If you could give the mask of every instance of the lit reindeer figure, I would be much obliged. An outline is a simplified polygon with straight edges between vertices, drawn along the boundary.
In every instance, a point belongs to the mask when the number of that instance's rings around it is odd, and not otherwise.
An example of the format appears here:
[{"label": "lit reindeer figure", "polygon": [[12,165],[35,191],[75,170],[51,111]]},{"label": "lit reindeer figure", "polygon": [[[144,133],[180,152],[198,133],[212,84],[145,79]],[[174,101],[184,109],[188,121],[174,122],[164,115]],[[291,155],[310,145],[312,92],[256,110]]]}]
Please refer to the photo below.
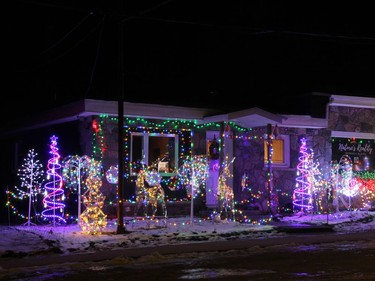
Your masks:
[{"label": "lit reindeer figure", "polygon": [[160,174],[157,172],[155,168],[150,169],[152,170],[141,169],[137,175],[136,188],[136,204],[134,214],[135,218],[142,206],[144,210],[144,216],[147,217],[148,213],[148,208],[151,204],[151,216],[152,220],[156,215],[157,209],[158,204],[161,204],[163,216],[166,218],[167,216],[167,212],[165,198],[165,193],[163,188],[160,184],[161,178]]},{"label": "lit reindeer figure", "polygon": [[232,188],[227,184],[228,179],[233,177],[233,176],[229,169],[230,164],[234,162],[234,157],[230,163],[226,161],[221,172],[220,173],[218,181],[218,192],[219,212],[220,216],[222,216],[226,219],[230,218],[234,219],[234,194]]},{"label": "lit reindeer figure", "polygon": [[134,211],[134,217],[136,217],[140,209],[143,207],[143,214],[145,218],[147,215],[147,206],[146,191],[145,182],[146,174],[146,170],[142,168],[138,173],[137,175],[135,193],[136,203]]},{"label": "lit reindeer figure", "polygon": [[151,204],[152,214],[151,218],[154,218],[156,214],[157,210],[158,203],[160,202],[162,209],[163,216],[166,218],[167,216],[166,204],[165,199],[165,194],[164,190],[160,184],[161,178],[160,174],[157,172],[156,168],[151,168],[151,170],[146,173],[145,181],[147,182],[149,186],[146,190],[146,195],[147,207]]}]

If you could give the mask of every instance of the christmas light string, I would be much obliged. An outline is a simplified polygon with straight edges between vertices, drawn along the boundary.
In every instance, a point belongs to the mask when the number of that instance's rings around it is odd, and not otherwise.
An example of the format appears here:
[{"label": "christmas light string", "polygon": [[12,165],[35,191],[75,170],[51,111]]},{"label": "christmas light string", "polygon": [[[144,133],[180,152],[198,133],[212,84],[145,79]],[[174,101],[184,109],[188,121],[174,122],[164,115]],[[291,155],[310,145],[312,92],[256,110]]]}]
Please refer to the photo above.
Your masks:
[{"label": "christmas light string", "polygon": [[[147,120],[143,118],[126,118],[124,129],[130,133],[136,126],[136,131],[150,133],[150,132],[167,133],[175,133],[175,131],[172,132],[170,127],[174,126],[173,128],[177,130],[184,126],[184,130],[198,129],[202,128],[206,129],[210,126],[216,127],[218,130],[220,127],[219,123],[214,123],[199,125],[195,122],[190,121],[168,120],[161,122],[155,122]],[[229,125],[242,134],[236,134],[232,137],[236,139],[249,140],[263,140],[263,129],[242,128],[229,121]],[[178,184],[177,177],[163,177],[161,182],[164,186],[168,186],[171,190],[180,188],[175,184]],[[315,178],[314,183],[315,187],[319,186],[321,188],[327,185],[327,182],[323,179],[319,180]],[[109,118],[108,116],[102,115],[102,120],[98,123],[100,128],[104,121],[104,119],[109,119],[112,121],[117,122],[117,118]],[[289,197],[293,197],[294,193],[290,194],[287,192],[280,192],[279,196]],[[128,170],[132,170],[137,164],[128,162]],[[128,145],[129,138],[125,138],[125,147],[129,153],[129,143]],[[135,178],[130,176],[130,172],[127,176],[130,181],[135,180]],[[168,198],[169,202],[180,200],[175,198]],[[317,192],[322,190],[317,190],[313,187],[313,191]],[[129,155],[127,153],[128,158],[129,160]],[[129,202],[135,203],[130,200]]]},{"label": "christmas light string", "polygon": [[[338,191],[343,193],[347,195],[354,194],[354,196],[359,194],[363,202],[362,206],[366,206],[367,203],[374,198],[374,182],[373,178],[375,178],[374,173],[368,171],[357,173],[351,172],[351,179],[355,178],[357,183],[355,185],[351,184],[346,184],[347,180],[343,180],[344,184],[342,185],[345,186],[350,187],[350,189],[342,190],[338,189]],[[316,186],[328,186],[330,182],[328,182],[323,179],[314,179],[313,182],[315,186],[311,189],[316,191]],[[104,147],[99,149],[101,155],[105,151],[104,146],[104,133],[103,135],[99,135],[100,143],[99,147]],[[238,139],[262,139],[262,137],[255,136],[240,136],[236,135],[235,137]],[[22,215],[18,211],[8,200],[7,205],[11,206],[13,210],[13,213],[21,217],[28,218]],[[171,182],[176,179],[172,177],[168,179],[162,179],[161,182],[166,184],[171,183],[171,187],[176,186]],[[11,197],[16,198],[20,198],[23,196],[7,191],[7,194]],[[74,189],[74,184],[70,185],[68,181],[63,181],[66,182],[67,188],[71,188]],[[98,124],[96,128],[98,135],[101,129],[101,124]],[[315,168],[310,164],[310,170],[317,170],[315,166]],[[285,193],[284,192],[283,196],[292,196],[292,195]],[[311,181],[308,176],[306,181]],[[155,123],[153,124],[157,127],[160,126]],[[253,131],[247,131],[244,133],[250,133]],[[346,178],[346,174],[343,173],[344,177],[342,178]],[[254,194],[255,198],[258,195]],[[320,197],[316,196],[317,200]],[[192,135],[190,132],[190,139]],[[175,125],[179,124],[178,121]],[[169,124],[173,124],[170,121]],[[144,127],[139,129],[145,129]],[[349,182],[353,182],[350,179]],[[171,131],[167,131],[168,133]],[[23,197],[24,199],[27,197]]]}]

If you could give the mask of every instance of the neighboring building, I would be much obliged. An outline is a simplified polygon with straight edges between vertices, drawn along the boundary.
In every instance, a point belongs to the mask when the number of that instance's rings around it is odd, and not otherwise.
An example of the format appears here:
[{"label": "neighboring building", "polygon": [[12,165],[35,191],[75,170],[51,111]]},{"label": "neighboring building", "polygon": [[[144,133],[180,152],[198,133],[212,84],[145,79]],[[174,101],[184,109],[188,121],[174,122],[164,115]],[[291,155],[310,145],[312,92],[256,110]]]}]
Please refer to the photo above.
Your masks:
[{"label": "neighboring building", "polygon": [[[313,151],[315,162],[325,179],[330,179],[332,161],[339,161],[343,154],[350,154],[357,171],[374,171],[375,156],[373,152],[375,136],[375,98],[332,95],[326,107],[326,118],[314,118],[310,116],[275,114],[256,108],[221,114],[212,109],[192,108],[152,104],[145,104],[124,102],[124,158],[123,162],[125,175],[124,199],[134,203],[135,182],[140,161],[149,166],[154,165],[159,171],[162,177],[162,185],[171,208],[179,202],[186,203],[188,194],[180,185],[177,175],[183,160],[192,155],[207,155],[210,170],[205,193],[196,203],[196,208],[200,210],[217,208],[216,196],[219,173],[223,163],[233,161],[229,167],[233,176],[227,180],[233,190],[235,202],[243,210],[257,210],[263,214],[269,211],[269,191],[271,187],[277,202],[277,213],[291,212],[293,208],[293,194],[296,184],[297,167],[300,154],[301,138],[306,138],[308,150]],[[65,155],[74,154],[88,155],[102,162],[104,173],[118,164],[118,101],[82,100],[49,112],[37,119],[30,121],[30,125],[8,136],[8,141],[22,140],[10,154],[20,154],[29,142],[47,145],[46,132],[59,136],[59,144]],[[103,180],[102,191],[106,197],[106,212],[115,215],[117,196],[116,185]],[[272,144],[272,162],[267,158]],[[11,155],[14,160],[23,155]],[[62,126],[70,126],[68,130],[62,130]],[[68,143],[70,148],[64,147],[64,143]],[[362,145],[353,146],[356,141]]]}]

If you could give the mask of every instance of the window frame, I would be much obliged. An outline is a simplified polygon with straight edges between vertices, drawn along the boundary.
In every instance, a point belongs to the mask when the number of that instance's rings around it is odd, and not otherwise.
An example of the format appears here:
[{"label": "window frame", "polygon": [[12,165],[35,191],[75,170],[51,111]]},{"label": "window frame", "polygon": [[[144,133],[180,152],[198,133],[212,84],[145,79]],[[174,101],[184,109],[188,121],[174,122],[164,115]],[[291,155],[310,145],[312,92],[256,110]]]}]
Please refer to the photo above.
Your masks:
[{"label": "window frame", "polygon": [[[278,134],[277,139],[282,139],[283,141],[283,162],[281,163],[276,163],[272,162],[272,167],[279,168],[289,168],[290,166],[290,136],[288,135],[279,135]],[[268,161],[266,161],[266,149],[264,149],[264,167],[267,167],[268,163]],[[267,139],[264,139],[264,148],[268,147],[267,146]]]},{"label": "window frame", "polygon": [[[149,153],[150,137],[159,137],[174,138],[174,165],[173,169],[175,172],[178,168],[179,146],[179,135],[176,133],[168,133],[170,134],[163,133],[159,133],[151,132],[153,133],[141,132],[130,132],[130,163],[134,162],[133,157],[133,137],[135,136],[139,136],[143,137],[142,145],[142,149],[143,161],[146,166],[150,165],[149,160]],[[166,173],[164,172],[159,174],[162,176],[173,176],[177,174],[174,172],[170,172]]]}]

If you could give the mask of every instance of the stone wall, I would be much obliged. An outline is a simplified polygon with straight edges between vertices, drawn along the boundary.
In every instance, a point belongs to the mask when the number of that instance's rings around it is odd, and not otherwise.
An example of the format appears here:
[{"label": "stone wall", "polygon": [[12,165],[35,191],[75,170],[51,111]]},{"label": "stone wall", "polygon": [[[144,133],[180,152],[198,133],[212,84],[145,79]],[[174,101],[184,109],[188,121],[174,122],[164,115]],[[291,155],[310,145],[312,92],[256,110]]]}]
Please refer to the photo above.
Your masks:
[{"label": "stone wall", "polygon": [[[264,164],[264,139],[263,137],[266,132],[266,127],[256,129],[252,132],[255,137],[245,138],[238,135],[234,139],[234,155],[236,158],[233,164],[233,186],[236,202],[246,202],[248,208],[265,208],[267,197],[267,169]],[[288,128],[283,127],[278,129],[280,134],[290,136],[290,166],[281,168],[273,167],[273,184],[278,196],[279,204],[281,212],[290,211],[292,207],[292,197],[296,182],[295,180],[297,171],[300,144],[300,137],[306,137],[308,149],[312,149],[314,153],[314,159],[318,162],[323,173],[328,173],[331,159],[331,146],[330,131],[326,129],[310,129]],[[100,119],[96,120],[101,122],[104,144],[102,152],[103,168],[103,173],[112,165],[117,165],[118,139],[117,123],[108,118]],[[192,142],[193,142],[192,151],[193,155],[198,155],[207,153],[206,148],[206,132],[207,128],[203,129],[197,129],[193,131]],[[84,119],[82,122],[82,145],[88,155],[93,155],[92,145],[93,131],[91,119]],[[116,202],[116,187],[112,184],[108,183],[104,176],[102,191],[108,200]],[[125,186],[127,196],[133,192],[134,188],[134,182],[128,181]],[[245,172],[248,176],[247,189],[242,190],[241,181]],[[168,195],[173,197],[173,191],[167,190]],[[101,140],[97,139],[96,147],[98,145]]]},{"label": "stone wall", "polygon": [[361,108],[347,107],[341,106],[329,106],[328,111],[328,129],[335,131],[355,132],[366,133],[375,133],[375,109]]},{"label": "stone wall", "polygon": [[[265,212],[267,207],[267,184],[268,178],[267,174],[268,170],[264,163],[264,140],[263,136],[266,131],[266,127],[257,129],[256,133],[257,137],[244,138],[238,137],[234,143],[235,147],[234,180],[234,189],[236,200],[243,203],[244,208],[257,209]],[[320,166],[323,171],[327,170],[331,158],[330,139],[330,132],[325,129],[307,129],[285,128],[279,128],[280,135],[290,135],[290,167],[282,167],[273,166],[273,185],[278,196],[280,211],[285,212],[290,211],[292,207],[292,197],[296,182],[297,168],[301,137],[306,137],[308,149],[314,150],[314,159],[320,163]],[[241,180],[245,172],[248,176],[247,187],[242,191]]]}]

